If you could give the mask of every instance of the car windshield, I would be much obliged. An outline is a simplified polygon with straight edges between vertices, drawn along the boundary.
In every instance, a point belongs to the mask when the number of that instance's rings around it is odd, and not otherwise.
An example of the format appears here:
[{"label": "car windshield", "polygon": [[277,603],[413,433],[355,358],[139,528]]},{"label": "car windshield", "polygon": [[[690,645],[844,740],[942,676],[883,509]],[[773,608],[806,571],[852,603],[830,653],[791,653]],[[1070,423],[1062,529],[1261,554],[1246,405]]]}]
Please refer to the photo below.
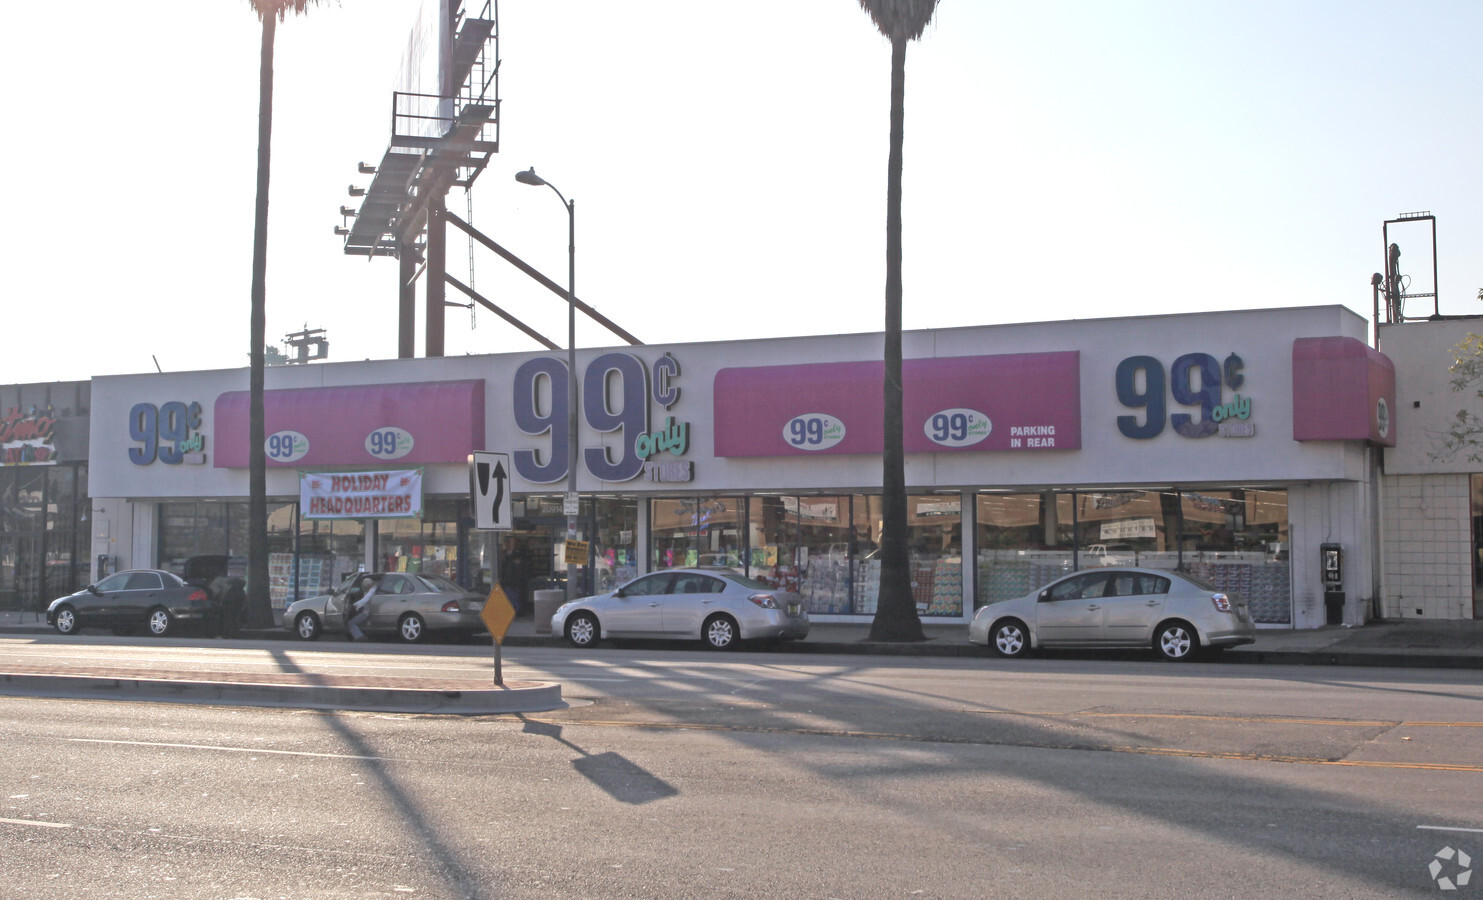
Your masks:
[{"label": "car windshield", "polygon": [[413,578],[426,587],[429,592],[440,593],[468,593],[465,589],[443,577],[432,575],[418,575]]},{"label": "car windshield", "polygon": [[734,573],[720,572],[713,573],[744,587],[755,590],[774,590],[774,588],[764,582]]}]

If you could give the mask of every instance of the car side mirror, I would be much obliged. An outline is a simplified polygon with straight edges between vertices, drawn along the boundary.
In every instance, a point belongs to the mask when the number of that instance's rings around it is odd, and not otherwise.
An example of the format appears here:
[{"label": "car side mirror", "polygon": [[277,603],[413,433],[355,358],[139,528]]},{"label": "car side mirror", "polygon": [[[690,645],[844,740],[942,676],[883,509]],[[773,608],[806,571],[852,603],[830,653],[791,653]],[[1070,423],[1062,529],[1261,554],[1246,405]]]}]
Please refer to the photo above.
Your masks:
[{"label": "car side mirror", "polygon": [[1048,590],[1043,590],[1039,595],[1038,600],[1043,602],[1048,600],[1050,595]]},{"label": "car side mirror", "polygon": [[627,596],[627,592],[621,587],[614,590],[613,596],[618,598],[622,598]]},{"label": "car side mirror", "polygon": [[90,593],[94,595],[101,596],[101,591],[97,588],[96,584],[91,584],[87,586],[86,590]]}]

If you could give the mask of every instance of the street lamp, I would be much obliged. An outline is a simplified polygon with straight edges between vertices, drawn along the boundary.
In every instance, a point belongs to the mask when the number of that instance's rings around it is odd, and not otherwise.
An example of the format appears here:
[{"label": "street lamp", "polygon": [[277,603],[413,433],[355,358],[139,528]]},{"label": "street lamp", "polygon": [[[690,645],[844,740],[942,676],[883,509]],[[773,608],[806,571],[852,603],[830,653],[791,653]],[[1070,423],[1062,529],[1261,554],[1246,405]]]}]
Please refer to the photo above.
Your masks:
[{"label": "street lamp", "polygon": [[[568,199],[553,185],[536,174],[533,167],[527,170],[516,172],[515,179],[522,184],[551,187],[569,213],[569,268],[568,291],[569,308],[567,361],[568,365],[567,418],[568,456],[568,479],[566,504],[574,504],[577,497],[577,466],[578,452],[576,367],[575,360],[575,202]],[[567,517],[567,541],[575,540],[577,531],[577,517],[575,508]],[[569,563],[566,583],[566,594],[568,601],[576,598],[576,587]]]}]

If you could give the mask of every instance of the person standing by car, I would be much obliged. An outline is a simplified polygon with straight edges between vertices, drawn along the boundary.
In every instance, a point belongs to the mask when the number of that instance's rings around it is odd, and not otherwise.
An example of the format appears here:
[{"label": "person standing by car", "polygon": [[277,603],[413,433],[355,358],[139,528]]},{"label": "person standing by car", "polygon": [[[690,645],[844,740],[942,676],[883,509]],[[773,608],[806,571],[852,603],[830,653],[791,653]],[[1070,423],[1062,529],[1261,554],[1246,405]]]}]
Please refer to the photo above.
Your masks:
[{"label": "person standing by car", "polygon": [[365,634],[361,627],[370,619],[370,601],[377,591],[378,583],[366,578],[356,590],[360,592],[360,596],[352,602],[353,615],[347,621],[347,627],[352,641],[365,641]]}]

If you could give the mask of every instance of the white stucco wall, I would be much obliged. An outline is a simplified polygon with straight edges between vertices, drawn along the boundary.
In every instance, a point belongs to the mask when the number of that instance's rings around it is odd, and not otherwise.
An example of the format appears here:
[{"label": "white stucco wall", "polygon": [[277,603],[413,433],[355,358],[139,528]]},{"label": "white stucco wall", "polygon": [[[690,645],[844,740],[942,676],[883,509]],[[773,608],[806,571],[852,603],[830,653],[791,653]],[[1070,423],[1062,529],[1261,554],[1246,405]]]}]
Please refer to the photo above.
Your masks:
[{"label": "white stucco wall", "polygon": [[1397,366],[1397,445],[1385,452],[1384,506],[1382,514],[1383,569],[1382,612],[1386,618],[1473,618],[1477,615],[1474,597],[1471,473],[1483,470],[1483,465],[1466,460],[1466,454],[1449,457],[1440,454],[1437,436],[1445,431],[1461,409],[1483,416],[1483,407],[1474,390],[1452,391],[1450,367],[1456,358],[1455,347],[1470,334],[1483,334],[1482,317],[1381,326],[1381,349]]},{"label": "white stucco wall", "polygon": [[[1347,622],[1360,624],[1372,613],[1377,568],[1370,451],[1357,441],[1293,441],[1292,341],[1300,337],[1366,337],[1366,320],[1343,307],[1329,306],[990,326],[910,332],[903,339],[906,359],[1078,350],[1081,447],[1048,451],[913,453],[907,457],[907,481],[911,491],[952,491],[981,489],[1220,487],[1257,484],[1288,489],[1296,627],[1322,625],[1324,612],[1317,544],[1334,539],[1346,547]],[[94,380],[89,494],[123,499],[112,514],[113,544],[130,531],[130,546],[120,564],[148,564],[152,561],[156,502],[176,498],[246,499],[247,470],[214,467],[214,402],[221,393],[247,389],[246,370],[232,370],[101,377]],[[579,491],[647,495],[686,495],[743,491],[870,492],[880,489],[880,459],[876,455],[724,459],[713,455],[715,375],[722,368],[880,359],[882,335],[865,334],[579,350],[579,371],[600,354],[618,349],[651,363],[668,352],[681,362],[681,400],[666,412],[689,424],[695,477],[691,483],[600,482],[579,470]],[[1117,416],[1145,414],[1120,404],[1114,379],[1118,364],[1130,356],[1149,356],[1168,366],[1189,352],[1243,360],[1241,395],[1252,404],[1253,437],[1188,439],[1169,428],[1150,440],[1129,439],[1117,427]],[[564,353],[525,353],[428,359],[387,360],[272,367],[267,372],[267,390],[478,379],[484,381],[486,450],[547,449],[546,438],[525,436],[514,427],[512,375],[521,364],[540,355],[564,360]],[[208,461],[203,465],[135,465],[129,461],[128,410],[138,403],[199,402]],[[468,470],[462,463],[425,466],[425,493],[457,497],[468,493]],[[297,497],[296,469],[269,467],[269,497]],[[581,447],[604,446],[620,456],[619,437],[582,427]],[[515,478],[514,493],[554,493],[565,485],[529,484]],[[1199,413],[1168,398],[1168,412]],[[647,535],[647,517],[640,515],[640,539]]]}]

